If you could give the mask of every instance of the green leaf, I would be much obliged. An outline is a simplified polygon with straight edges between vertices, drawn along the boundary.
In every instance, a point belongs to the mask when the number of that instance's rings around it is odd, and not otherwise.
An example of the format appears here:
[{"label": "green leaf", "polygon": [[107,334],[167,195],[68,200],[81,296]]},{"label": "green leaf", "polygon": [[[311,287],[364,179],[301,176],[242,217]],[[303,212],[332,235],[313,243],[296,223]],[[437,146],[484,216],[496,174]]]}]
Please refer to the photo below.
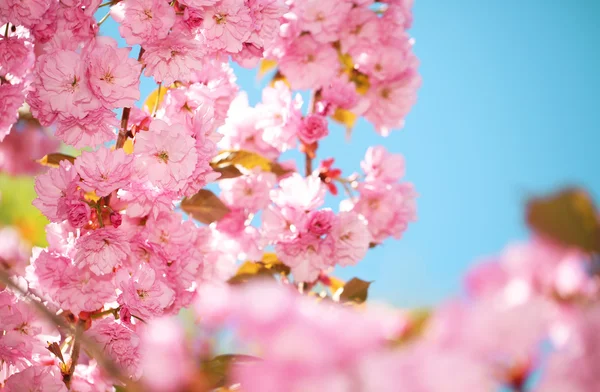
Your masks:
[{"label": "green leaf", "polygon": [[219,220],[231,211],[211,190],[203,189],[194,195],[188,198],[184,198],[181,203],[181,209],[193,218],[203,223],[208,224]]},{"label": "green leaf", "polygon": [[372,282],[368,282],[357,278],[353,278],[344,285],[343,290],[340,295],[340,302],[348,302],[361,303],[365,302],[368,296],[368,289]]},{"label": "green leaf", "polygon": [[232,366],[238,366],[260,360],[259,358],[247,355],[235,354],[226,354],[217,356],[209,360],[205,361],[201,364],[201,368],[208,381],[209,385],[212,389],[226,386],[229,374]]},{"label": "green leaf", "polygon": [[540,235],[566,247],[574,247],[590,253],[600,253],[600,222],[598,212],[591,197],[585,190],[577,188],[568,188],[545,197],[532,198],[526,205],[526,220],[530,228]]}]

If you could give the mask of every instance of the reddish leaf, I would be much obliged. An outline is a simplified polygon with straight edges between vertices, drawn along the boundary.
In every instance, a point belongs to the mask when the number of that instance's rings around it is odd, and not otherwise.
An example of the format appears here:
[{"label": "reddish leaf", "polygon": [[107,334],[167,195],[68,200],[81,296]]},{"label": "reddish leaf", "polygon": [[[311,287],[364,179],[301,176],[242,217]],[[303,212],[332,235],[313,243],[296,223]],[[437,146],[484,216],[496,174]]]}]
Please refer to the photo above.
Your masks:
[{"label": "reddish leaf", "polygon": [[368,282],[357,278],[353,278],[344,285],[343,290],[340,295],[340,302],[349,302],[362,303],[366,301],[368,294],[368,288],[372,282]]},{"label": "reddish leaf", "polygon": [[229,213],[230,209],[212,192],[209,190],[203,189],[189,198],[182,199],[181,206],[182,210],[195,219],[203,223],[208,224],[219,220]]},{"label": "reddish leaf", "polygon": [[52,153],[45,156],[36,162],[40,163],[40,164],[45,166],[58,167],[61,160],[67,160],[73,164],[74,163],[76,158],[69,155],[64,154],[60,153]]}]

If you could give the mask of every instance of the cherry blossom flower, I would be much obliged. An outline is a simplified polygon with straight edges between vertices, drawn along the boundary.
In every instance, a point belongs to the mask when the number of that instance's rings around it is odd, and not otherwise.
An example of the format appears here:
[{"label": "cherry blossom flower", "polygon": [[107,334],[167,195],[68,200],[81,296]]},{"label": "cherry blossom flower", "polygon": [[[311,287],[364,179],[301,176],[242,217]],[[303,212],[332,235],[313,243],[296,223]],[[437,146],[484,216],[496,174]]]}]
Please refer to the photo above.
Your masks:
[{"label": "cherry blossom flower", "polygon": [[106,106],[110,108],[123,107],[130,107],[140,98],[139,85],[139,78],[141,71],[141,64],[134,59],[128,57],[130,49],[117,47],[117,43],[113,39],[106,37],[97,38],[93,48],[87,56],[88,64],[86,71],[90,87],[95,96]]},{"label": "cherry blossom flower", "polygon": [[187,135],[183,126],[179,124],[168,125],[160,120],[154,120],[150,126],[150,131],[139,133],[135,146],[134,152],[136,156],[135,164],[140,174],[146,177],[154,184],[168,189],[177,190],[181,189],[192,174],[196,165],[197,157],[194,140],[191,136]]},{"label": "cherry blossom flower", "polygon": [[129,45],[150,43],[154,41],[166,38],[170,29],[174,24],[176,19],[175,10],[171,7],[167,1],[159,0],[125,0],[111,7],[111,16],[120,24],[119,31]]},{"label": "cherry blossom flower", "polygon": [[142,265],[132,276],[120,283],[122,293],[118,299],[119,303],[127,307],[132,314],[145,319],[161,315],[164,311],[173,302],[175,292],[166,285],[155,272],[152,268]]},{"label": "cherry blossom flower", "polygon": [[74,262],[76,266],[80,268],[87,267],[95,274],[100,275],[111,273],[115,267],[117,267],[126,261],[130,250],[127,240],[124,238],[126,234],[120,230],[108,227],[95,230],[79,238],[77,242],[77,250],[74,257]]},{"label": "cherry blossom flower", "polygon": [[141,376],[140,359],[140,339],[139,335],[122,323],[108,319],[103,319],[94,323],[88,333],[91,339],[92,339],[105,350],[106,354],[115,360],[118,364],[122,366],[133,379],[137,379]]},{"label": "cherry blossom flower", "polygon": [[115,115],[111,110],[104,108],[100,108],[86,112],[84,117],[69,116],[61,116],[58,121],[55,136],[64,142],[77,148],[81,148],[85,146],[96,146],[111,140],[115,139],[115,128],[119,123]]},{"label": "cherry blossom flower", "polygon": [[[13,375],[7,379],[3,391],[10,392],[32,391],[57,392],[67,392],[68,390],[62,380],[62,377],[59,369],[46,366],[36,365],[38,366],[32,366]],[[38,389],[42,387],[43,385],[43,389]]]},{"label": "cherry blossom flower", "polygon": [[339,31],[353,5],[348,1],[326,0],[307,0],[294,2],[293,12],[297,15],[300,22],[304,30],[308,31],[317,41],[325,43],[335,41],[339,35]]},{"label": "cherry blossom flower", "polygon": [[361,163],[361,167],[366,174],[365,181],[381,181],[385,183],[393,183],[405,176],[405,164],[404,157],[399,154],[392,154],[387,152],[384,146],[375,146],[368,148],[364,159]]},{"label": "cherry blossom flower", "polygon": [[14,123],[18,120],[18,110],[25,98],[23,91],[23,86],[7,84],[2,84],[0,87],[0,94],[3,97],[0,103],[0,142],[10,133]]},{"label": "cherry blossom flower", "polygon": [[298,136],[305,144],[310,144],[314,143],[328,135],[328,127],[327,120],[324,116],[317,114],[312,114],[304,118],[303,124],[299,128],[298,132]]},{"label": "cherry blossom flower", "polygon": [[335,256],[336,264],[343,266],[354,265],[364,258],[369,248],[371,236],[366,221],[359,216],[349,212],[341,212],[338,216],[338,220],[331,230],[331,235],[334,240],[335,246]]},{"label": "cherry blossom flower", "polygon": [[10,74],[22,79],[33,67],[35,58],[33,51],[33,44],[29,41],[23,38],[16,36],[10,36],[0,38],[0,75]]},{"label": "cherry blossom flower", "polygon": [[115,190],[121,188],[129,183],[132,170],[132,165],[133,159],[131,155],[126,155],[122,149],[113,151],[107,148],[103,147],[94,152],[82,152],[81,156],[77,158],[74,165],[81,178],[80,186],[87,192],[95,191],[97,196],[106,196]]},{"label": "cherry blossom flower", "polygon": [[52,2],[48,0],[34,0],[26,3],[16,0],[9,0],[0,3],[0,19],[9,23],[12,23],[16,25],[22,25],[26,27],[31,27],[41,20]]},{"label": "cherry blossom flower", "polygon": [[290,207],[305,210],[311,210],[317,208],[323,204],[326,190],[318,176],[312,175],[305,178],[297,173],[293,173],[292,175],[280,181],[279,185],[280,189],[273,190],[271,198],[275,204],[281,207]]},{"label": "cherry blossom flower", "polygon": [[252,26],[252,19],[250,15],[249,10],[245,5],[243,0],[222,0],[210,7],[204,7],[205,14],[202,25],[202,32],[208,46],[214,49],[220,50],[221,49],[231,53],[236,53],[242,50],[242,43],[250,37]]},{"label": "cherry blossom flower", "polygon": [[255,212],[266,207],[269,202],[269,193],[276,183],[276,177],[273,173],[254,170],[243,176],[237,178],[221,180],[219,184],[222,190],[221,197],[229,206],[242,206],[250,212]]},{"label": "cherry blossom flower", "polygon": [[37,177],[35,184],[35,190],[38,196],[33,202],[33,205],[37,207],[50,221],[60,221],[66,219],[65,214],[59,214],[58,207],[60,197],[65,197],[68,187],[79,179],[78,175],[72,164],[66,160],[62,160],[57,168],[52,168],[46,173]]}]

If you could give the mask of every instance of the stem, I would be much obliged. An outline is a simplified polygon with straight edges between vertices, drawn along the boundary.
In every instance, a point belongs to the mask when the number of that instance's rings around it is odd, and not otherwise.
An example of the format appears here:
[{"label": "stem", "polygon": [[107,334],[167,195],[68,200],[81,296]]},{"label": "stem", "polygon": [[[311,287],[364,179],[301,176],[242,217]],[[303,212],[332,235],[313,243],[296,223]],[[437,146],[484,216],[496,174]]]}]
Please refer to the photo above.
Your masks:
[{"label": "stem", "polygon": [[118,3],[118,1],[111,1],[104,3],[98,6],[98,8],[101,8],[106,6],[110,6],[114,5]]},{"label": "stem", "polygon": [[101,312],[93,313],[90,317],[93,319],[98,319],[110,314],[116,314],[120,309],[120,307],[117,308],[111,309],[109,309]]},{"label": "stem", "polygon": [[98,22],[98,26],[102,25],[108,18],[110,16],[110,12],[109,12]]},{"label": "stem", "polygon": [[310,176],[313,170],[312,169],[312,160],[310,157],[309,152],[305,153],[305,173],[306,177]]},{"label": "stem", "polygon": [[[131,108],[125,107],[123,110],[121,121],[121,125],[118,136],[116,144],[116,149],[122,148],[124,145],[127,138],[128,130],[127,131],[128,124]],[[140,47],[140,51],[138,57],[138,61],[140,61],[145,51],[143,47]]]},{"label": "stem", "polygon": [[77,324],[76,329],[73,340],[73,347],[71,353],[71,361],[69,369],[67,374],[63,376],[64,383],[69,390],[74,372],[79,358],[81,347],[81,338],[82,338],[85,321],[80,319]]},{"label": "stem", "polygon": [[4,35],[6,37],[8,37],[10,25],[11,24],[7,22]]}]

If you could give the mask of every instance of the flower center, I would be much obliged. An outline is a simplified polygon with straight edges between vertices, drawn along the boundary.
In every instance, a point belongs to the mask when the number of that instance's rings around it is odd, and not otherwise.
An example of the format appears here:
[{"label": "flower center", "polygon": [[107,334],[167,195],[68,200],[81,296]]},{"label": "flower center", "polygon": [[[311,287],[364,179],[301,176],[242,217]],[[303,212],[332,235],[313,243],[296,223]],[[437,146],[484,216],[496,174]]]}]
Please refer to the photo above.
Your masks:
[{"label": "flower center", "polygon": [[114,77],[111,73],[107,71],[101,78],[100,76],[100,80],[102,80],[108,83],[112,84],[114,79]]},{"label": "flower center", "polygon": [[388,88],[384,88],[383,90],[382,88],[381,94],[380,92],[381,97],[385,99],[389,99],[391,94],[391,90]]},{"label": "flower center", "polygon": [[213,18],[217,24],[222,24],[226,23],[226,20],[227,14],[215,14],[213,17]]},{"label": "flower center", "polygon": [[167,163],[169,159],[169,156],[167,151],[161,151],[155,154],[155,155],[158,159],[164,163]]},{"label": "flower center", "polygon": [[149,19],[152,19],[153,18],[152,11],[151,9],[145,9],[143,12],[145,16]]}]

